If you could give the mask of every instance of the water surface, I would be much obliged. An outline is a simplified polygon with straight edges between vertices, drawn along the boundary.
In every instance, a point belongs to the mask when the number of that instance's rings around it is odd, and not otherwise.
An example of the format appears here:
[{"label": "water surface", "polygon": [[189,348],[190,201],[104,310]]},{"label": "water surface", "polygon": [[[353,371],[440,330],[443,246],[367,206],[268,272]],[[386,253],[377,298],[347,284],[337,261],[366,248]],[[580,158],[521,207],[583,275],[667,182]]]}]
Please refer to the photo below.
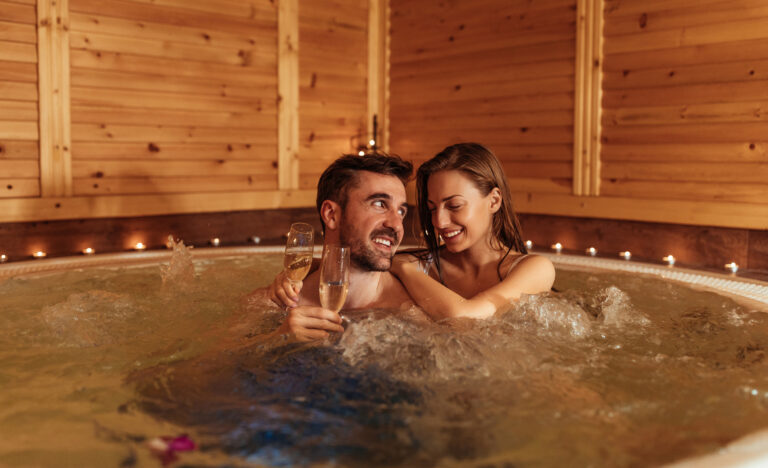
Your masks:
[{"label": "water surface", "polygon": [[311,466],[649,466],[709,452],[746,433],[768,426],[768,314],[742,306],[725,297],[650,278],[621,274],[558,271],[557,292],[526,298],[486,321],[459,320],[434,324],[417,309],[358,311],[344,335],[318,345],[299,345],[260,338],[278,325],[284,313],[252,290],[267,284],[283,264],[279,255],[187,262],[180,257],[171,268],[150,267],[75,271],[27,279],[8,279],[0,285],[0,466],[159,466],[145,446],[148,438],[189,433],[201,449],[181,455],[181,462],[205,466]]}]

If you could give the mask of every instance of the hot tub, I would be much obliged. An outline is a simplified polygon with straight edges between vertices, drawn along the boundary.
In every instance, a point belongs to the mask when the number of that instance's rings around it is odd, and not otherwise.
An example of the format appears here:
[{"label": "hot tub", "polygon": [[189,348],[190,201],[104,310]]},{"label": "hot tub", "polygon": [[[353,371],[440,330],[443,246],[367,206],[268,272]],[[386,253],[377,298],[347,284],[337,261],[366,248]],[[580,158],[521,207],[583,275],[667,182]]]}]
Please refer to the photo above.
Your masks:
[{"label": "hot tub", "polygon": [[0,322],[0,466],[158,466],[162,461],[148,447],[156,438],[186,435],[198,445],[195,451],[173,454],[183,462],[200,466],[281,466],[304,465],[369,466],[612,466],[710,463],[714,466],[755,466],[768,461],[764,430],[768,425],[768,284],[726,276],[622,261],[552,254],[558,269],[557,292],[526,298],[486,321],[459,320],[433,324],[417,308],[359,311],[345,333],[321,344],[299,345],[263,336],[280,322],[283,312],[254,290],[267,284],[281,267],[281,248],[250,247],[131,253],[0,265]]}]

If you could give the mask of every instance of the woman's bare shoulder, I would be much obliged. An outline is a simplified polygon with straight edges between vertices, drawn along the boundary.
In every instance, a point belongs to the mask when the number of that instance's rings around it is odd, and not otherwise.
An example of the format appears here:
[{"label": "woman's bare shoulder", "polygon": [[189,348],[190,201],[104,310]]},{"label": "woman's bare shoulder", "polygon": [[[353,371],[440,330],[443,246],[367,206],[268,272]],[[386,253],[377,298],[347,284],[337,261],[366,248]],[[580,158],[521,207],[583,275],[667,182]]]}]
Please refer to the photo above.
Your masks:
[{"label": "woman's bare shoulder", "polygon": [[554,282],[555,276],[555,268],[551,261],[545,256],[533,254],[528,254],[513,259],[514,262],[505,278],[514,281],[524,281],[527,286],[525,290],[538,292],[549,290]]}]

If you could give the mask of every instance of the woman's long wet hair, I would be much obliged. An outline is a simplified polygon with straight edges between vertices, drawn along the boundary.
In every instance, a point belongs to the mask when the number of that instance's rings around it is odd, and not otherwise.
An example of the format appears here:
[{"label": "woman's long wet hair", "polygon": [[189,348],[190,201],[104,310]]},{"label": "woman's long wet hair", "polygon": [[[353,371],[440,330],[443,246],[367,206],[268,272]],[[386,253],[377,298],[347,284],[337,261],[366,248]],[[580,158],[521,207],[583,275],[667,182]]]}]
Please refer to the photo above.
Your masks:
[{"label": "woman's long wet hair", "polygon": [[503,262],[510,252],[514,250],[522,254],[528,254],[527,249],[522,239],[521,228],[513,207],[511,196],[504,172],[498,159],[489,149],[477,143],[462,143],[449,146],[419,167],[416,178],[417,190],[417,201],[421,230],[430,256],[434,263],[441,281],[443,280],[439,257],[440,240],[432,222],[432,217],[428,205],[428,180],[431,175],[440,171],[451,170],[461,171],[471,179],[483,196],[487,196],[494,188],[498,188],[501,194],[501,207],[493,216],[491,228],[491,247],[505,249],[505,253],[497,265],[499,280],[503,279],[500,269]]}]

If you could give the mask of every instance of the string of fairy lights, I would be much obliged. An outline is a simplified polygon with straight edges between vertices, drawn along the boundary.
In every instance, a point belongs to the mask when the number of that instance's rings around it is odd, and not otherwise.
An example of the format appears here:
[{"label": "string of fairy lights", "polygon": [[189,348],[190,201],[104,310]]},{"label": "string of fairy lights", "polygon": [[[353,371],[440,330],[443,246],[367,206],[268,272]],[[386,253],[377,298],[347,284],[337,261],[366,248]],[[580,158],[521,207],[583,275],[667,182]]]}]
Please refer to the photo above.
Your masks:
[{"label": "string of fairy lights", "polygon": [[[677,259],[673,254],[668,254],[662,258],[662,262],[672,268],[676,263]],[[724,265],[724,269],[734,274],[738,272],[739,268],[738,264],[733,261]],[[564,248],[560,241],[551,245],[551,250],[557,254],[561,254]],[[617,253],[619,257],[627,261],[631,260],[633,254],[628,250]],[[594,257],[598,255],[598,250],[594,247],[590,246],[585,251],[585,255]],[[525,244],[529,250],[533,249],[533,243],[529,239]]]},{"label": "string of fairy lights", "polygon": [[[662,258],[661,262],[669,267],[675,267],[677,259],[674,255],[668,254]],[[148,250],[147,244],[142,241],[138,241],[129,249],[130,251],[141,252]],[[733,261],[722,266],[725,270],[733,274],[739,272],[739,265]],[[39,260],[47,258],[48,254],[44,250],[39,250],[31,254],[31,258]],[[215,248],[224,245],[220,237],[213,237],[208,242],[209,246]],[[550,246],[551,251],[557,254],[563,253],[564,247],[562,243],[558,242]],[[598,249],[591,246],[584,251],[585,256],[595,257],[598,256]],[[618,257],[629,262],[632,258],[632,253],[627,250],[618,253]],[[78,253],[85,256],[96,255],[95,249],[91,247],[86,247]],[[530,251],[534,251],[534,244],[530,239],[525,242],[526,248]],[[0,253],[0,263],[5,263],[10,260],[6,253]],[[250,237],[250,242],[257,245],[261,243],[261,239],[257,236]],[[570,255],[574,252],[568,252]]]}]

